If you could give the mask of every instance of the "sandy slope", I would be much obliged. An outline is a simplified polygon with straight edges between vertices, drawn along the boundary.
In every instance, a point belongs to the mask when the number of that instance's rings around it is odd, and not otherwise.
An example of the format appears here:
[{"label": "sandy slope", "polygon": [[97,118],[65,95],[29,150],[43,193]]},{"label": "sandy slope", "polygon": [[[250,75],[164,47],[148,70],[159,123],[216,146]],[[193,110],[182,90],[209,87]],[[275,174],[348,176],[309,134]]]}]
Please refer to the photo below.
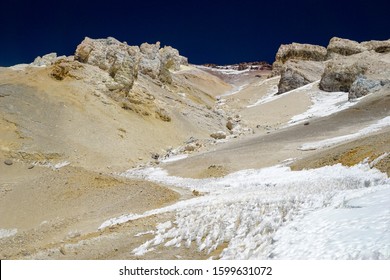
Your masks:
[{"label": "sandy slope", "polygon": [[[147,104],[136,104],[141,111],[123,110],[120,103],[110,98],[101,83],[108,75],[95,67],[85,65],[75,72],[76,76],[59,81],[50,77],[51,67],[21,67],[0,69],[0,205],[0,250],[1,258],[27,258],[49,248],[57,249],[39,258],[58,258],[66,256],[58,248],[62,248],[64,243],[92,239],[91,246],[95,247],[95,237],[106,233],[96,233],[96,229],[105,220],[128,212],[139,213],[166,205],[193,195],[190,191],[174,190],[145,181],[129,180],[115,176],[115,171],[121,171],[141,163],[152,161],[151,155],[155,153],[164,154],[168,149],[182,145],[188,138],[208,138],[210,133],[225,125],[221,117],[211,111],[216,96],[231,89],[231,85],[201,70],[188,66],[174,74],[174,86],[164,87],[141,75],[134,88],[134,94],[153,93],[156,103],[167,111],[171,118],[170,122],[163,121],[153,114],[152,108]],[[103,257],[102,250],[76,250],[77,258],[107,258],[123,256],[108,248]],[[148,221],[134,231],[138,233],[154,225]],[[126,228],[123,232],[123,242],[128,242],[129,234]],[[14,163],[9,166],[2,162],[9,159]],[[69,166],[54,169],[56,164]],[[150,111],[150,116],[139,113]],[[129,257],[122,245],[124,256]],[[74,254],[66,258],[75,258]]]}]

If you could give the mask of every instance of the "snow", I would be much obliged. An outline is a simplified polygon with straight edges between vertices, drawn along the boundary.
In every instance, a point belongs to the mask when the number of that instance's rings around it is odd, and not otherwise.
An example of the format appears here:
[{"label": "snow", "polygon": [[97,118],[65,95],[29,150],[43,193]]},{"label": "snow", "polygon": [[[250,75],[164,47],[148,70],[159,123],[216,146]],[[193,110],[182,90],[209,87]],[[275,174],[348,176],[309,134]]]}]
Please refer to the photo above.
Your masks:
[{"label": "snow", "polygon": [[167,158],[161,161],[163,163],[173,162],[176,161],[184,159],[188,157],[188,155],[186,154],[180,154],[178,155],[174,155]]},{"label": "snow", "polygon": [[[276,95],[276,94],[278,91],[278,87],[276,86],[271,89],[267,94],[267,95],[260,99],[258,101],[251,105],[248,105],[247,108],[248,108],[271,102],[277,100],[293,93],[295,93],[304,90],[311,90],[314,85],[318,84],[319,80],[298,88],[284,93],[282,94]],[[273,77],[276,78],[281,78],[279,77]]]},{"label": "snow", "polygon": [[62,162],[55,163],[49,162],[37,162],[33,163],[33,165],[38,166],[46,167],[50,168],[54,170],[62,168],[71,164],[70,163],[69,161],[64,161]]},{"label": "snow", "polygon": [[253,104],[247,106],[247,108],[249,108],[256,107],[256,106],[270,102],[279,98],[281,96],[276,96],[276,95],[278,91],[278,87],[277,85],[273,85],[267,92],[266,95],[261,98]]},{"label": "snow", "polygon": [[371,168],[375,166],[381,161],[389,155],[389,153],[387,152],[383,154],[371,162],[369,164]]},{"label": "snow", "polygon": [[62,162],[61,162],[54,165],[54,169],[59,169],[66,166],[70,164],[70,162],[66,161]]},{"label": "snow", "polygon": [[17,231],[17,229],[0,229],[0,239],[10,237],[16,235]]},{"label": "snow", "polygon": [[226,93],[219,96],[217,96],[217,99],[224,97],[230,96],[238,93],[243,90],[243,89],[249,85],[250,84],[244,84],[236,87],[232,90]]},{"label": "snow", "polygon": [[156,232],[154,231],[150,230],[152,231],[141,232],[133,236],[135,237],[139,237],[144,235],[153,234]]},{"label": "snow", "polygon": [[328,92],[317,90],[309,93],[311,97],[312,105],[307,111],[301,114],[294,116],[289,122],[290,125],[303,122],[309,119],[328,116],[351,107],[357,103],[361,98],[357,99],[353,102],[348,101],[348,92]]},{"label": "snow", "polygon": [[[287,166],[277,166],[255,170],[243,170],[221,178],[199,179],[191,179],[169,176],[166,171],[160,168],[132,169],[121,175],[131,178],[141,178],[168,185],[200,191],[203,195],[162,208],[146,212],[140,215],[132,214],[126,215],[104,222],[100,228],[156,214],[171,212],[176,213],[176,219],[157,226],[154,237],[133,251],[137,255],[142,255],[161,246],[187,246],[195,245],[198,249],[210,253],[222,245],[229,244],[220,254],[221,259],[254,259],[293,258],[296,251],[299,258],[360,259],[390,259],[389,245],[390,231],[390,217],[388,212],[390,203],[390,181],[386,174],[371,168],[368,164],[363,163],[352,167],[337,165],[308,170],[292,171]],[[307,232],[312,240],[307,241],[302,232]],[[287,249],[291,241],[295,247]]]},{"label": "snow", "polygon": [[275,236],[275,245],[273,249],[274,258],[283,259],[389,259],[390,255],[390,189],[386,189],[365,195],[365,196],[347,201],[338,208],[326,208],[309,214],[301,220],[295,221],[279,231]]},{"label": "snow", "polygon": [[205,69],[210,70],[216,72],[217,72],[228,75],[238,75],[249,72],[250,71],[249,67],[248,69],[241,70],[231,69],[233,68],[227,69],[214,68],[210,67],[197,65],[196,67],[200,69]]},{"label": "snow", "polygon": [[365,135],[379,131],[384,128],[390,126],[390,116],[388,116],[380,120],[375,123],[370,125],[365,128],[362,129],[355,133],[336,137],[315,142],[307,143],[304,144],[297,149],[304,151],[313,150],[329,147],[339,143],[347,141],[356,139]]}]

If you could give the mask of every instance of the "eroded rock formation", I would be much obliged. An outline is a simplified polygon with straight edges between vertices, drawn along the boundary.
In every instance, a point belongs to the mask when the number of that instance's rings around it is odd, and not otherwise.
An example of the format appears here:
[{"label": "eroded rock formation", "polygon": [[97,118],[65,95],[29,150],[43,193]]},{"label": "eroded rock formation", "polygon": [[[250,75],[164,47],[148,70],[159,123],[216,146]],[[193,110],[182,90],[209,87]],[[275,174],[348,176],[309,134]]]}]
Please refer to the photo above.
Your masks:
[{"label": "eroded rock formation", "polygon": [[349,99],[357,98],[378,90],[389,84],[387,82],[390,76],[390,40],[382,41],[369,41],[360,43],[355,41],[335,37],[330,40],[327,48],[312,45],[295,43],[288,45],[281,45],[277,53],[275,61],[273,65],[273,76],[278,75],[282,75],[278,87],[278,94],[286,92],[300,87],[317,80],[321,80],[319,86],[321,90],[332,92],[340,91],[349,92]]},{"label": "eroded rock formation", "polygon": [[278,95],[300,87],[318,80],[320,79],[325,67],[322,62],[312,61],[288,60],[282,67],[281,74],[281,78],[279,82],[278,89]]},{"label": "eroded rock formation", "polygon": [[130,46],[115,39],[110,37],[106,39],[91,39],[86,37],[83,41],[77,48],[75,54],[75,60],[83,63],[87,63],[98,67],[103,70],[108,72],[119,85],[119,89],[123,89],[127,91],[131,89],[139,73],[148,76],[153,79],[158,80],[162,80],[166,83],[171,81],[169,70],[179,70],[181,64],[188,64],[187,59],[179,54],[177,50],[171,47],[160,48],[160,41],[155,44],[143,43],[140,47],[136,46]]}]

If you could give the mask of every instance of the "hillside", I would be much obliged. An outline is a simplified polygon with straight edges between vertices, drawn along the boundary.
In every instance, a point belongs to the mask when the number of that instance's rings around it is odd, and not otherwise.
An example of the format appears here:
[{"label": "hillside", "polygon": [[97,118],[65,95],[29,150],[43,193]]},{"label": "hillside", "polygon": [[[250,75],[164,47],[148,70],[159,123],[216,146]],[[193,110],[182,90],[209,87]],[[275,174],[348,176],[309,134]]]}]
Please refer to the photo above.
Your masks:
[{"label": "hillside", "polygon": [[[193,65],[173,47],[145,43],[140,46],[129,46],[113,38],[101,39],[86,38],[76,49],[74,56],[62,57],[52,54],[39,57],[32,63],[0,69],[0,259],[219,259],[282,259],[289,258],[310,259],[389,259],[390,233],[381,229],[389,226],[388,200],[390,164],[390,41],[357,42],[334,37],[326,47],[294,43],[280,47],[272,67],[263,62],[245,63],[231,66]],[[311,223],[314,229],[309,233],[322,237],[308,243],[315,247],[327,242],[331,244],[319,251],[308,252],[302,234],[295,232],[293,228],[305,229]],[[344,234],[335,244],[333,238],[336,234],[330,225],[350,228],[356,239],[351,241]],[[314,223],[319,216],[329,223],[325,228]],[[371,220],[357,229],[350,223]],[[348,212],[349,222],[343,221],[343,209]],[[379,237],[373,241],[365,239],[366,235]],[[290,253],[288,244],[296,246]]]}]

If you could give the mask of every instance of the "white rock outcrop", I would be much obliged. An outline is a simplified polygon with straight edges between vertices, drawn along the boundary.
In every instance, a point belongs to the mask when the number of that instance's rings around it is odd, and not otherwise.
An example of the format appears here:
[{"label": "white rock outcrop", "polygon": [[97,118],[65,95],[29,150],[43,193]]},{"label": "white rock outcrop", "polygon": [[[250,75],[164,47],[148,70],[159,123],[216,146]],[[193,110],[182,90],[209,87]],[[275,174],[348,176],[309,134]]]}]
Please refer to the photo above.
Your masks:
[{"label": "white rock outcrop", "polygon": [[120,85],[121,89],[130,90],[139,73],[150,77],[152,79],[168,82],[172,81],[168,70],[179,70],[181,64],[188,64],[187,59],[180,55],[178,51],[171,47],[160,48],[160,41],[155,44],[143,43],[140,47],[136,46],[130,46],[111,37],[104,39],[93,39],[86,37],[77,48],[74,56],[77,61],[90,64],[98,67],[103,70],[108,72],[115,81]]}]

